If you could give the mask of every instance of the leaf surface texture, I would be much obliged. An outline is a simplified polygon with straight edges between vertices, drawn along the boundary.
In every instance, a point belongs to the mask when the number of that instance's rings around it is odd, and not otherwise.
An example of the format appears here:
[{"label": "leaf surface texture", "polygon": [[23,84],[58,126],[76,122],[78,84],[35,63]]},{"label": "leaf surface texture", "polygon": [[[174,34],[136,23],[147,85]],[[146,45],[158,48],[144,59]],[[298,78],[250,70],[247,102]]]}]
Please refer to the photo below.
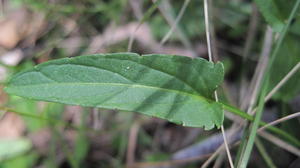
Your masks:
[{"label": "leaf surface texture", "polygon": [[16,74],[9,82],[5,90],[9,93],[36,100],[48,101],[74,105],[112,109],[137,112],[148,115],[164,119],[184,126],[212,128],[216,125],[218,127],[222,124],[224,116],[221,105],[213,101],[213,93],[223,80],[224,74],[223,64],[219,63],[214,64],[204,59],[198,58],[193,59],[187,57],[171,55],[145,55],[141,56],[134,53],[116,53],[112,54],[101,54],[59,59],[37,65],[33,69]]}]

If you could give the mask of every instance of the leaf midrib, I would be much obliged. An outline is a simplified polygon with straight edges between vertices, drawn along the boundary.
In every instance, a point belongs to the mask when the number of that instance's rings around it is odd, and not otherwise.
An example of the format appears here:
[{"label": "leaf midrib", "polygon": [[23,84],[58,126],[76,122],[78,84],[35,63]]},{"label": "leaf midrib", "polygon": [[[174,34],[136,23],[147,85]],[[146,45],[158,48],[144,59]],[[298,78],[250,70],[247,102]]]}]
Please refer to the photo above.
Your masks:
[{"label": "leaf midrib", "polygon": [[134,84],[115,83],[103,83],[105,82],[93,83],[84,82],[80,83],[68,83],[62,82],[64,83],[51,83],[37,84],[18,86],[9,86],[8,84],[8,87],[13,88],[22,88],[39,86],[60,85],[97,85],[108,85],[121,86],[125,86],[131,88],[137,87],[142,88],[154,89],[164,91],[171,92],[187,96],[190,96],[194,98],[207,101],[209,103],[214,102],[214,101],[208,98],[204,97],[200,95],[195,95],[190,93],[177,90],[170,89],[157,87],[153,86],[144,85]]}]

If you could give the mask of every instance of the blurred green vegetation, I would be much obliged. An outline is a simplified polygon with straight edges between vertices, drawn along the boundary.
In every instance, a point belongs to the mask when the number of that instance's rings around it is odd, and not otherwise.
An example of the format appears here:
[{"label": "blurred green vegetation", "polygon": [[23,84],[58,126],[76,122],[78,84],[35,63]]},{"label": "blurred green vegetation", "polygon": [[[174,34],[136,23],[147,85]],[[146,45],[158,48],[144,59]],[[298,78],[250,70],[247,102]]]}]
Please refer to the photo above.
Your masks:
[{"label": "blurred green vegetation", "polygon": [[[125,167],[129,132],[134,119],[143,121],[148,119],[125,112],[121,113],[100,109],[103,126],[100,132],[92,128],[91,109],[85,108],[79,113],[79,122],[74,122],[72,116],[67,120],[63,120],[66,107],[62,105],[53,103],[41,103],[9,95],[4,105],[24,114],[19,115],[24,122],[26,130],[20,138],[0,140],[0,168],[29,168],[33,167],[66,168],[92,167],[118,168]],[[32,46],[21,48],[29,53],[17,66],[8,66],[8,78],[12,74],[32,67],[38,63],[52,59],[81,55],[87,52],[93,37],[103,33],[112,25],[116,27],[138,21],[128,0],[62,0],[58,1],[44,0],[11,0],[10,7],[16,10],[24,7],[29,11],[35,14],[41,14],[45,16],[46,24],[42,34]],[[249,82],[254,71],[261,50],[264,33],[267,25],[271,26],[276,34],[280,31],[291,11],[295,0],[289,1],[272,0],[264,1],[256,0],[261,15],[257,27],[257,32],[249,56],[246,60],[246,64],[242,64],[243,60],[243,51],[245,44],[251,16],[252,5],[251,1],[231,1],[213,1],[213,7],[211,11],[219,59],[225,64],[227,82],[237,88],[242,78],[240,74],[241,69],[246,72],[245,76]],[[176,139],[186,139],[181,133],[186,130],[169,124],[157,124],[161,122],[155,120],[154,122],[146,123],[139,129],[136,154],[138,162],[158,162],[170,159],[175,150],[180,150],[175,146],[186,147],[178,145],[181,141]],[[270,75],[270,91],[300,60],[300,16],[298,12],[280,49]],[[205,27],[202,1],[192,0],[177,27],[181,30],[188,41],[196,48],[198,43],[205,44]],[[272,98],[271,102],[267,105],[276,109],[273,115],[281,117],[294,113],[296,105],[290,102],[300,95],[300,70],[289,79],[289,80]],[[150,28],[154,39],[159,42],[171,28],[160,11],[156,10],[146,22]],[[294,160],[295,156],[266,141],[262,141],[271,151],[286,156],[286,161],[276,158],[275,154],[270,154],[274,159],[274,163],[280,167],[287,167]],[[299,119],[294,119],[278,126],[282,129],[299,138]],[[64,39],[81,36],[80,44],[76,47],[74,52],[70,52],[68,48],[61,47],[61,43]],[[220,91],[220,97],[222,102],[231,102],[235,100],[233,97],[239,94],[224,86]],[[110,52],[126,51],[128,39],[115,44],[107,46],[105,51]],[[171,16],[176,17],[182,6],[183,1],[170,0],[171,7],[169,11]],[[177,33],[173,33],[167,44],[182,47],[182,42]],[[38,146],[34,146],[32,138],[43,138],[48,141],[42,147],[46,151],[40,151]],[[141,5],[143,14],[151,7],[152,1],[142,0]],[[218,130],[203,134],[187,144],[199,142]],[[66,31],[68,18],[76,22],[76,27],[70,31]],[[164,131],[164,136],[169,136],[167,145],[156,139],[163,139],[160,135],[155,135],[159,131]],[[249,163],[255,167],[265,167],[263,161]],[[185,166],[190,168],[199,167],[198,163],[192,163]],[[143,48],[134,48],[138,52],[144,52]],[[39,133],[45,130],[51,137]],[[226,125],[230,125],[231,121],[225,120]],[[279,34],[274,35],[275,43]],[[296,104],[300,104],[298,97]],[[207,57],[207,54],[200,56]]]}]

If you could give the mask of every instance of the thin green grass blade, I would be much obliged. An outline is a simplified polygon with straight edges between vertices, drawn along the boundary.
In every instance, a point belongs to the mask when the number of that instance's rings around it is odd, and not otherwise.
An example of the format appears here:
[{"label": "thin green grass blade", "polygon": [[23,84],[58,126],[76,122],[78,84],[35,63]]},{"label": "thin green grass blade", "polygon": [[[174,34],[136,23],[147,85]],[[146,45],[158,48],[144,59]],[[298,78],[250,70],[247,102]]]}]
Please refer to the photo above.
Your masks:
[{"label": "thin green grass blade", "polygon": [[263,145],[263,144],[259,138],[256,138],[255,143],[256,146],[261,155],[265,161],[269,168],[276,168],[276,167],[272,159],[269,155],[267,151]]}]

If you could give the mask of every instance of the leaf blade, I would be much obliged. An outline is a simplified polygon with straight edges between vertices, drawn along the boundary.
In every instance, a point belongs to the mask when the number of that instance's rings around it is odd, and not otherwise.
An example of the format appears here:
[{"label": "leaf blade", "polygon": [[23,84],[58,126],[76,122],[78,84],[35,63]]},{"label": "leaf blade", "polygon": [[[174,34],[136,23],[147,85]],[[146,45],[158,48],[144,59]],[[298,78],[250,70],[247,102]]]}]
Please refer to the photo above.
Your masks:
[{"label": "leaf blade", "polygon": [[279,8],[274,0],[265,0],[263,1],[259,0],[255,0],[255,2],[257,5],[262,14],[265,19],[270,25],[273,29],[274,31],[279,32],[283,29],[284,25],[285,25],[284,18],[282,15],[281,10],[280,12]]},{"label": "leaf blade", "polygon": [[[161,55],[151,55],[141,56],[131,53],[119,53],[115,54],[109,54],[85,56],[55,60],[37,66],[33,69],[19,74],[12,78],[6,88],[7,92],[12,94],[37,100],[50,101],[68,104],[132,111],[169,120],[169,121],[182,124],[186,126],[199,127],[203,126],[207,129],[212,129],[215,124],[218,128],[223,122],[223,111],[221,105],[215,103],[210,99],[213,92],[223,79],[223,67],[221,63],[213,64],[203,59],[191,59],[186,57]],[[199,74],[199,67],[202,76],[195,77]],[[187,75],[189,72],[193,78]],[[202,65],[202,67],[195,66]]]}]

